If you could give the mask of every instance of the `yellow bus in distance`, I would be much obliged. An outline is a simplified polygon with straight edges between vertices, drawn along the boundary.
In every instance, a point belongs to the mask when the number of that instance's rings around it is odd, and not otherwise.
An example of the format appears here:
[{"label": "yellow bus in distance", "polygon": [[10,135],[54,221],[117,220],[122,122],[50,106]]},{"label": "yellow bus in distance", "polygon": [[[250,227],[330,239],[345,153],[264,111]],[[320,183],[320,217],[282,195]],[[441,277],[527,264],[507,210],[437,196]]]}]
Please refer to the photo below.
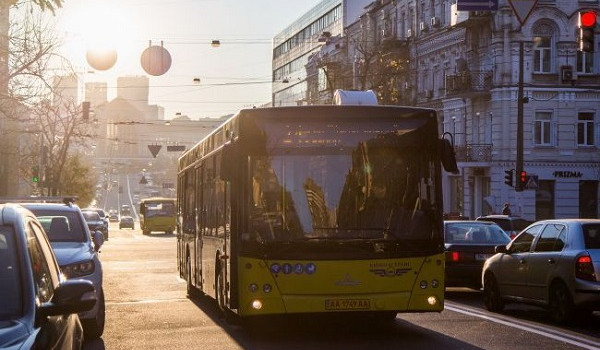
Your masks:
[{"label": "yellow bus in distance", "polygon": [[172,198],[154,197],[140,200],[140,208],[139,212],[140,220],[140,226],[144,235],[149,234],[154,231],[161,231],[167,234],[172,234],[176,227],[176,213],[175,209],[176,199]]}]

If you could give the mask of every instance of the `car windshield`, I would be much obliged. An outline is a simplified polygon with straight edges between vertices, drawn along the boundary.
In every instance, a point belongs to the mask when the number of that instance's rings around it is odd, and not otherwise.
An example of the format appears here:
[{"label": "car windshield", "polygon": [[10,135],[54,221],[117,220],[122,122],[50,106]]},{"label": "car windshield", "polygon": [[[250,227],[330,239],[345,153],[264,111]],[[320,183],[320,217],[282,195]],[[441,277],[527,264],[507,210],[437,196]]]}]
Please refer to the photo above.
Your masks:
[{"label": "car windshield", "polygon": [[43,210],[31,210],[38,218],[47,234],[50,241],[53,242],[83,242],[87,241],[85,234],[86,232],[80,220],[77,212],[71,211],[49,210],[41,209]]},{"label": "car windshield", "polygon": [[22,314],[22,286],[21,284],[16,242],[13,229],[5,227],[0,227],[0,320],[14,319]]},{"label": "car windshield", "polygon": [[495,245],[506,244],[510,242],[510,237],[497,225],[493,224],[493,225],[481,223],[445,223],[445,243],[456,244],[493,244]]},{"label": "car windshield", "polygon": [[584,236],[585,246],[586,249],[600,249],[600,224],[583,224],[582,227]]}]

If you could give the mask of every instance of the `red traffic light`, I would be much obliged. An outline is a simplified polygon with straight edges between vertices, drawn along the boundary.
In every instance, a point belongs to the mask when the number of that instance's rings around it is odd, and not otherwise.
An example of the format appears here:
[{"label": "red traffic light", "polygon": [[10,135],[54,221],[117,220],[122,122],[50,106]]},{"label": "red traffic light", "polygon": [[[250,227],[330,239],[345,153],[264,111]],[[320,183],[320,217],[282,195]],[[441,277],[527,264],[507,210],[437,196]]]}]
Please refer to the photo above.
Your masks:
[{"label": "red traffic light", "polygon": [[582,27],[593,27],[595,26],[597,21],[597,17],[596,13],[592,11],[587,11],[589,12],[584,12],[580,13],[580,22]]},{"label": "red traffic light", "polygon": [[520,174],[520,182],[523,184],[525,184],[527,180],[527,172],[525,171],[521,171]]}]

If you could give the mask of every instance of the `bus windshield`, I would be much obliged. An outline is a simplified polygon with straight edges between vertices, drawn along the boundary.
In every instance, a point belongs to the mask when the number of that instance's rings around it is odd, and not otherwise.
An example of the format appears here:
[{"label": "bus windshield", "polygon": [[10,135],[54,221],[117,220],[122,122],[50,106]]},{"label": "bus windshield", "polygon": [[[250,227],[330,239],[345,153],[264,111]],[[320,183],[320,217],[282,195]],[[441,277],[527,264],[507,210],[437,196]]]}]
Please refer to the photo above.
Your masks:
[{"label": "bus windshield", "polygon": [[267,155],[250,156],[251,193],[250,198],[250,234],[256,237],[245,237],[263,242],[276,241],[382,239],[387,240],[430,240],[438,233],[433,231],[438,219],[432,207],[437,205],[435,183],[435,148],[427,144],[421,132],[414,130],[406,133],[392,132],[378,135],[354,133],[334,146],[304,147],[272,147]]},{"label": "bus windshield", "polygon": [[174,203],[172,202],[145,202],[144,205],[145,211],[144,209],[144,214],[146,218],[154,217],[158,217],[165,216],[170,217],[175,215]]}]

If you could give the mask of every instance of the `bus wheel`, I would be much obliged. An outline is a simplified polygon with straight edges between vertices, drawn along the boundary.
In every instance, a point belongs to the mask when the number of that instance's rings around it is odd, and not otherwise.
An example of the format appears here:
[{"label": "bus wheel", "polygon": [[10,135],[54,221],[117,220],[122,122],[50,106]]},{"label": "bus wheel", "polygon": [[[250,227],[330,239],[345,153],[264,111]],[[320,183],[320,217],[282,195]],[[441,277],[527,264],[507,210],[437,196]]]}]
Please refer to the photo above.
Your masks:
[{"label": "bus wheel", "polygon": [[215,280],[216,296],[217,304],[220,310],[225,314],[227,309],[225,301],[225,295],[224,278],[222,269],[220,264],[218,263],[215,269]]},{"label": "bus wheel", "polygon": [[187,296],[192,299],[193,289],[194,288],[191,282],[191,264],[189,256],[189,254],[186,260],[186,279],[187,281],[186,286]]}]

